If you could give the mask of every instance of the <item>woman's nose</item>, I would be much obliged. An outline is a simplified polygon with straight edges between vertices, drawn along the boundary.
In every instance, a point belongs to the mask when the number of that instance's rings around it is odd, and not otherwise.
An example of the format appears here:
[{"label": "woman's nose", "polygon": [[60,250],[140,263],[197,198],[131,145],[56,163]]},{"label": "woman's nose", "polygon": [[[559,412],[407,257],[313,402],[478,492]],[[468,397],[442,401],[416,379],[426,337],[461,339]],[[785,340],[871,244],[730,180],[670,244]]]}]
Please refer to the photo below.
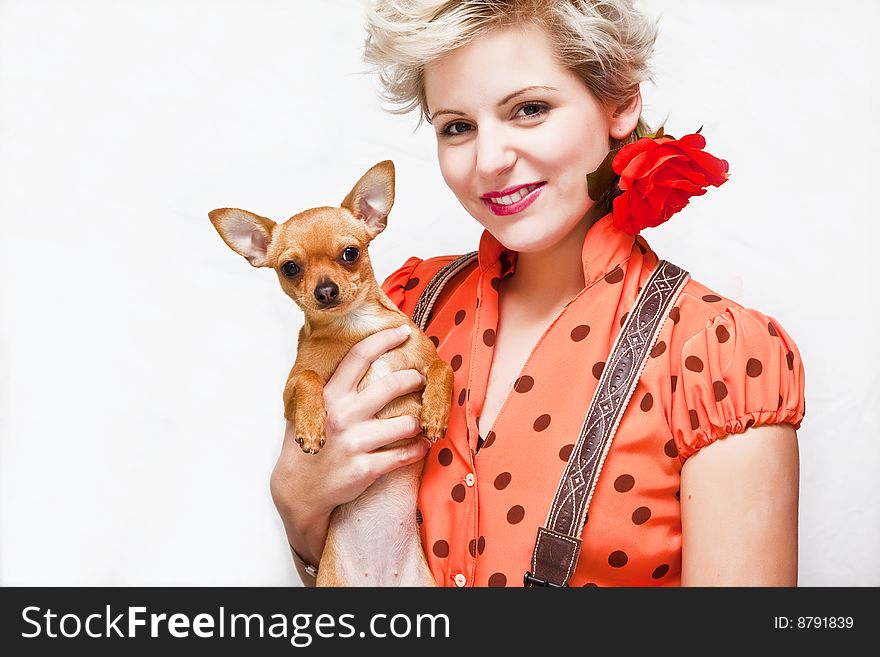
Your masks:
[{"label": "woman's nose", "polygon": [[512,167],[516,160],[515,148],[505,139],[503,133],[489,130],[482,130],[477,138],[476,161],[476,170],[481,177],[489,179],[496,178]]}]

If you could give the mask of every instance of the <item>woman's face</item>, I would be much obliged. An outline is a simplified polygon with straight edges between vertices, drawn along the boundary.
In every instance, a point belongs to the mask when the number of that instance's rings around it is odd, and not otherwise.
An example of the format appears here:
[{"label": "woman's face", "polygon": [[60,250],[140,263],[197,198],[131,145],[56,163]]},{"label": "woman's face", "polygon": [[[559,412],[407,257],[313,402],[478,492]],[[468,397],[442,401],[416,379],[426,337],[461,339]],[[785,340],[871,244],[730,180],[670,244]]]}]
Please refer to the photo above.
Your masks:
[{"label": "woman's face", "polygon": [[[425,89],[428,111],[437,135],[439,164],[444,180],[470,214],[507,248],[522,252],[535,252],[551,247],[568,234],[594,204],[587,192],[586,176],[600,165],[609,150],[609,134],[619,138],[621,119],[598,102],[582,81],[555,60],[551,43],[542,29],[532,26],[516,29],[495,30],[440,58],[425,68]],[[636,111],[630,131],[639,117]]]}]

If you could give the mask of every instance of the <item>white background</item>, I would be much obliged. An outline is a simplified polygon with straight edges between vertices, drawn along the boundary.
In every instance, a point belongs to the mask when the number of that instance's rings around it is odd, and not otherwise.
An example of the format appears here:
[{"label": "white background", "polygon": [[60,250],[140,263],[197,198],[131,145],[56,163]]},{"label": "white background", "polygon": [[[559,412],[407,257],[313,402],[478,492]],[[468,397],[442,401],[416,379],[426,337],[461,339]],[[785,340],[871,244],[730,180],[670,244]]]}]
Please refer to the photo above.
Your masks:
[{"label": "white background", "polygon": [[[358,0],[210,0],[98,1],[0,0],[0,583],[7,585],[284,585],[298,583],[267,486],[282,434],[280,394],[294,354],[301,313],[281,292],[271,271],[253,269],[224,245],[206,218],[211,208],[235,205],[281,220],[311,205],[337,204],[369,165],[390,157],[398,167],[397,201],[387,229],[370,250],[380,280],[413,255],[424,257],[473,250],[481,231],[441,182],[429,126],[414,132],[416,117],[385,114],[361,62],[362,16]],[[643,85],[647,118],[678,137],[703,125],[711,152],[730,161],[733,178],[645,237],[660,255],[689,269],[697,280],[778,320],[795,338],[805,359],[808,411],[801,431],[800,584],[807,585],[880,585],[880,382],[878,378],[877,209],[879,4],[870,0],[841,2],[649,0],[640,5],[662,21],[655,59],[656,83]]]}]

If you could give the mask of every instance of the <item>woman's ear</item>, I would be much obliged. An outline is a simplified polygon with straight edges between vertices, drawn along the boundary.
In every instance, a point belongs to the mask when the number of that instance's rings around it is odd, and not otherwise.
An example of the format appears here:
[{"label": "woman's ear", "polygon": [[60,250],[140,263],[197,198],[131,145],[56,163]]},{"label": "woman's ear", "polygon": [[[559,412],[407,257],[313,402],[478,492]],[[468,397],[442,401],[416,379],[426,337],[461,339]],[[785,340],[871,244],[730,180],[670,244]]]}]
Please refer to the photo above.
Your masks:
[{"label": "woman's ear", "polygon": [[616,107],[612,112],[610,119],[610,138],[617,140],[622,140],[629,136],[635,129],[641,116],[642,108],[642,102],[640,91],[637,90],[635,94],[624,103]]}]

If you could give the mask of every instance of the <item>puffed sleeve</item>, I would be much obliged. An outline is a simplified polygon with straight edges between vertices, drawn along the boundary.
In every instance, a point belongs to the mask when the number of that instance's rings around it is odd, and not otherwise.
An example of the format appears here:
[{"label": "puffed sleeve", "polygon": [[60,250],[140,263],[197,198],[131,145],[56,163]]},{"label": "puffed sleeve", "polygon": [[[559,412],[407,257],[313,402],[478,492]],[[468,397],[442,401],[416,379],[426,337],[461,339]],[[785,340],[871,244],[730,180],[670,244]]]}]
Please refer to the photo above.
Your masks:
[{"label": "puffed sleeve", "polygon": [[386,295],[402,310],[405,304],[406,292],[413,289],[412,280],[412,276],[415,269],[423,260],[417,257],[410,257],[401,267],[388,276],[381,286]]},{"label": "puffed sleeve", "polygon": [[673,436],[682,462],[701,448],[728,434],[741,433],[752,427],[786,422],[799,429],[804,413],[804,369],[797,346],[777,321],[755,310],[743,308],[730,308],[708,321],[708,326],[685,342],[677,368],[673,373],[674,386],[671,411]]}]

